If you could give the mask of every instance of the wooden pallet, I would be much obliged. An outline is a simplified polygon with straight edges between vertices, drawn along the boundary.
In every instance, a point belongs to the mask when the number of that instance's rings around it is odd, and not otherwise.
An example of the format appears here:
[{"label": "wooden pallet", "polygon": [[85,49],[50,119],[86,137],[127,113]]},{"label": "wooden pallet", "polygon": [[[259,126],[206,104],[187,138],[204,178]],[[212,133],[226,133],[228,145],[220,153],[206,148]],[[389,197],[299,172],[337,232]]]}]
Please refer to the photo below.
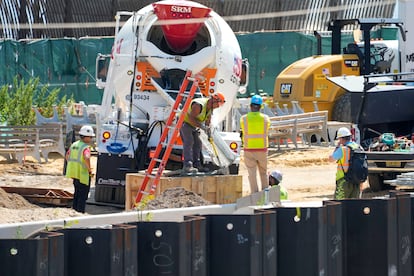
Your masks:
[{"label": "wooden pallet", "polygon": [[27,200],[32,203],[37,204],[41,204],[57,206],[66,206],[70,205],[73,199],[73,194],[69,192],[59,189],[48,189],[38,188],[16,187],[6,187],[1,187],[5,192],[18,194],[22,196]]}]

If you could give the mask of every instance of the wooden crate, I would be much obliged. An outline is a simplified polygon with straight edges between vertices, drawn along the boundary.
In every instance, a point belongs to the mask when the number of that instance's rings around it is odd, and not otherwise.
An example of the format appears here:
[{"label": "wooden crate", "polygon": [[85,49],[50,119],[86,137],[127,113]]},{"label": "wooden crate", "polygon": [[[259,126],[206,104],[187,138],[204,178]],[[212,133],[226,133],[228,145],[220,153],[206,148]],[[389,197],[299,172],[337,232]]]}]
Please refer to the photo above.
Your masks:
[{"label": "wooden crate", "polygon": [[[238,198],[242,197],[242,175],[218,175],[216,176],[202,176],[180,177],[161,177],[157,187],[155,195],[159,195],[168,188],[178,187],[182,187],[199,195],[212,203],[218,204],[235,203]],[[125,209],[128,210],[131,208],[144,178],[144,173],[130,173],[126,175]],[[151,185],[152,180],[150,180],[146,188],[148,192]]]}]

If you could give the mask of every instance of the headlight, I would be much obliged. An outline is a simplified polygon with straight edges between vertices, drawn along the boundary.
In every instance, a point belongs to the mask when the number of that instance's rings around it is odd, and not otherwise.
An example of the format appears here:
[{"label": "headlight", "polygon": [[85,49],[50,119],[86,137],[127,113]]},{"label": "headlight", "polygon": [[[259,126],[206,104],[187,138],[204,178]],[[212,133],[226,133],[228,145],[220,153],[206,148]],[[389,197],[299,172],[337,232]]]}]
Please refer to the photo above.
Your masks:
[{"label": "headlight", "polygon": [[231,142],[230,145],[230,149],[234,150],[232,151],[237,151],[238,145],[236,142]]},{"label": "headlight", "polygon": [[104,133],[103,131],[102,137],[107,140],[108,139],[111,137],[111,133],[107,131],[105,131]]}]

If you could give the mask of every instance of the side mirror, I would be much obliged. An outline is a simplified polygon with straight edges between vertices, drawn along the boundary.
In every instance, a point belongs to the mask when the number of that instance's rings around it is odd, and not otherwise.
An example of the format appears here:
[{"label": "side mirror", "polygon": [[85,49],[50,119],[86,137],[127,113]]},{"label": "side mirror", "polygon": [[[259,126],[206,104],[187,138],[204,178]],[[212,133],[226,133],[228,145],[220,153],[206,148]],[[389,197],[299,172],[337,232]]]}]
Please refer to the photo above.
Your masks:
[{"label": "side mirror", "polygon": [[111,55],[105,55],[98,53],[96,60],[96,69],[95,73],[96,85],[98,89],[102,89],[105,87],[106,83],[107,76],[110,60]]},{"label": "side mirror", "polygon": [[246,93],[249,80],[249,64],[247,59],[243,59],[242,62],[242,70],[240,80],[240,85],[239,92],[240,94],[244,94]]}]

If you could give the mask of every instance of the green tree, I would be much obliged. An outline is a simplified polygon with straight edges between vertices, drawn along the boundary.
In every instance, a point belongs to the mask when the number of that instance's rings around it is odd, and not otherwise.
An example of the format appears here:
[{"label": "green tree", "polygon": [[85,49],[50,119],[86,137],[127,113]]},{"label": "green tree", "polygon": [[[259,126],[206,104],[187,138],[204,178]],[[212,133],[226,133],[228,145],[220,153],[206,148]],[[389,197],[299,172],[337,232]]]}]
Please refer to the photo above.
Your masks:
[{"label": "green tree", "polygon": [[33,97],[35,93],[36,88],[39,82],[39,79],[30,79],[26,85],[23,79],[19,81],[17,77],[15,77],[13,82],[13,86],[9,87],[8,94],[9,92],[9,100],[6,104],[8,105],[8,109],[7,122],[10,125],[30,125],[35,123],[35,115],[32,109],[33,101]]},{"label": "green tree", "polygon": [[36,95],[34,99],[34,107],[37,107],[42,115],[45,117],[52,117],[54,112],[54,107],[58,105],[59,96],[60,90],[60,88],[56,88],[49,92],[48,87],[49,86],[43,86],[40,90]]},{"label": "green tree", "polygon": [[0,123],[3,123],[7,121],[9,110],[9,105],[6,103],[10,102],[8,91],[8,86],[5,85],[0,88]]},{"label": "green tree", "polygon": [[60,88],[56,88],[49,92],[48,86],[43,86],[39,91],[39,78],[29,79],[26,84],[24,80],[20,80],[16,76],[13,81],[13,85],[5,85],[0,88],[0,122],[7,122],[8,125],[34,125],[36,120],[33,107],[39,108],[42,115],[46,117],[53,117],[53,108],[57,106],[59,114],[63,117],[63,106],[67,104],[66,96],[59,100]]}]

